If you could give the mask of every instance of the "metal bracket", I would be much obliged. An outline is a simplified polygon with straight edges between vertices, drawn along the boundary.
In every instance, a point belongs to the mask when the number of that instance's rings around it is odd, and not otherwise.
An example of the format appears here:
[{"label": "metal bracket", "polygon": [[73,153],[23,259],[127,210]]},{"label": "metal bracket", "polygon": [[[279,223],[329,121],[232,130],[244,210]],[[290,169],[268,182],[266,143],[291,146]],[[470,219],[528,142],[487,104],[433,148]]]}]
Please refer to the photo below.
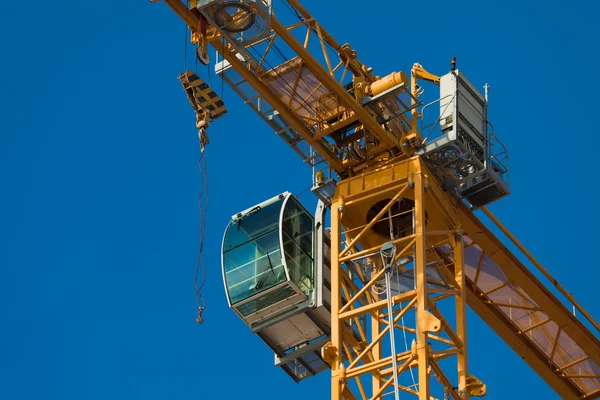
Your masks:
[{"label": "metal bracket", "polygon": [[337,347],[333,346],[331,342],[327,342],[323,347],[321,350],[321,356],[324,361],[329,364],[333,364],[335,360],[339,357],[339,351]]},{"label": "metal bracket", "polygon": [[487,388],[485,384],[474,376],[469,374],[466,379],[465,391],[466,391],[468,396],[479,397],[484,397],[487,392]]},{"label": "metal bracket", "polygon": [[428,332],[438,333],[441,332],[442,328],[442,321],[436,317],[431,313],[427,311],[426,312],[424,318],[423,316],[425,326],[425,330]]}]

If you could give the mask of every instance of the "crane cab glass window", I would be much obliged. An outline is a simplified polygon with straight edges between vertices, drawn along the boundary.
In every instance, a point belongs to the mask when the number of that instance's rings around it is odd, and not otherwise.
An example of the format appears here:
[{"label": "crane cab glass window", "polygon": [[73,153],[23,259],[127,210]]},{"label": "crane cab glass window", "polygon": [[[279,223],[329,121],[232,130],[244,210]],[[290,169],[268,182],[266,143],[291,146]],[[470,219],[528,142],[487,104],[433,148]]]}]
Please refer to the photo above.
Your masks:
[{"label": "crane cab glass window", "polygon": [[290,275],[290,279],[300,288],[302,292],[308,295],[312,292],[314,280],[313,242],[313,234],[314,219],[298,202],[295,198],[290,197],[286,203],[283,213],[282,231],[283,237],[283,244],[285,256],[285,262],[288,268]]},{"label": "crane cab glass window", "polygon": [[249,324],[272,317],[283,312],[308,299],[314,289],[314,265],[313,256],[314,236],[313,231],[314,219],[291,194],[286,193],[256,206],[233,217],[226,231],[223,243],[223,275],[230,306]]},{"label": "crane cab glass window", "polygon": [[281,207],[284,199],[264,206],[257,206],[230,223],[224,240],[223,253],[224,276],[230,303],[236,304],[287,280],[281,257],[279,237],[279,219]]}]

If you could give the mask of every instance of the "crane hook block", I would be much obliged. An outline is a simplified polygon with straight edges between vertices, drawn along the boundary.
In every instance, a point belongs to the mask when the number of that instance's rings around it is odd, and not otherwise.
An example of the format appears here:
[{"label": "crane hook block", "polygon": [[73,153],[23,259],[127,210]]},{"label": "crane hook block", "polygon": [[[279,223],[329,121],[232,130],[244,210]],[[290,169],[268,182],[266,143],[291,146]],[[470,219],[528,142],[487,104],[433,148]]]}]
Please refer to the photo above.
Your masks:
[{"label": "crane hook block", "polygon": [[208,114],[210,121],[213,121],[221,117],[227,113],[227,110],[222,100],[212,88],[193,72],[188,70],[180,75],[179,79],[187,95],[190,104],[197,114],[202,115]]}]

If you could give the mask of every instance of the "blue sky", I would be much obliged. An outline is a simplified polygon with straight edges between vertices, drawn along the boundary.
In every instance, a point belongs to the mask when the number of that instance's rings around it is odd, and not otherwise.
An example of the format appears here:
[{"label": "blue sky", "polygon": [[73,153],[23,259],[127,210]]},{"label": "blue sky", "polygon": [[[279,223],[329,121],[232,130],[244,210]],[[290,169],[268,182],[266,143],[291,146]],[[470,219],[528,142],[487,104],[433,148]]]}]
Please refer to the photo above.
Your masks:
[{"label": "blue sky", "polygon": [[[272,354],[227,307],[220,271],[220,241],[230,215],[283,191],[300,192],[310,184],[310,170],[229,90],[223,95],[231,113],[211,126],[207,155],[210,202],[205,249],[208,278],[204,294],[208,305],[203,326],[196,325],[193,283],[198,237],[198,152],[194,116],[176,78],[183,69],[183,25],[165,5],[141,1],[67,2],[5,2],[0,17],[0,165],[3,193],[0,199],[0,249],[2,320],[0,340],[0,399],[194,399],[329,398],[329,377],[327,373],[297,385],[273,365]],[[417,61],[434,73],[444,74],[453,55],[474,85],[491,84],[490,116],[498,134],[510,150],[512,195],[491,208],[593,315],[600,316],[596,298],[598,270],[595,236],[600,219],[596,211],[597,96],[600,86],[594,72],[598,61],[598,5],[591,1],[430,1],[411,11],[410,3],[376,2],[306,0],[304,4],[340,42],[350,42],[361,58],[381,75],[408,68]],[[559,398],[476,315],[469,314],[470,369],[488,385],[488,398]],[[311,208],[314,202],[308,192],[300,198]]]}]

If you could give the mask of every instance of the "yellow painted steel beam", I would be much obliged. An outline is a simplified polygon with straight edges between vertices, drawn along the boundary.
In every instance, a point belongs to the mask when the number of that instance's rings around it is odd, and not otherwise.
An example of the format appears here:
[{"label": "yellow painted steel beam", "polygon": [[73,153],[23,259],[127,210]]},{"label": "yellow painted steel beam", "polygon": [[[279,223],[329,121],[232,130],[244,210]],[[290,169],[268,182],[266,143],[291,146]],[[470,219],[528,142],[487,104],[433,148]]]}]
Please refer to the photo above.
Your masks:
[{"label": "yellow painted steel beam", "polygon": [[382,216],[386,214],[390,207],[394,205],[402,195],[409,186],[405,186],[395,195],[390,200],[386,206],[382,208],[380,212],[373,218],[368,223],[351,241],[348,245],[342,252],[339,257],[344,257],[347,252],[353,249],[354,245],[359,242],[363,235],[367,232],[380,220]]},{"label": "yellow painted steel beam", "polygon": [[[438,381],[442,382],[446,388],[446,390],[451,397],[456,400],[463,400],[459,394],[454,390],[454,386],[449,380],[435,361],[431,361],[431,366],[433,370],[436,374]],[[464,398],[468,398],[466,395]]]},{"label": "yellow painted steel beam", "polygon": [[[363,374],[372,372],[383,368],[388,367],[392,364],[392,356],[388,356],[377,361],[361,365],[357,367],[347,371],[347,377],[349,378]],[[415,358],[410,350],[400,353],[396,354],[397,361],[402,362],[408,359],[415,359]]]},{"label": "yellow painted steel beam", "polygon": [[291,126],[326,160],[333,170],[339,173],[342,171],[341,161],[334,155],[330,151],[327,147],[320,142],[313,140],[310,130],[287,107],[271,90],[268,86],[259,79],[256,75],[246,68],[242,62],[232,53],[227,49],[223,50],[219,45],[219,41],[211,40],[210,42],[213,46],[250,85],[270,104],[278,111],[285,120]]},{"label": "yellow painted steel beam", "polygon": [[[350,254],[340,258],[340,262],[345,262],[350,261],[359,257],[365,256],[371,254],[376,251],[381,247],[379,246],[373,247],[359,251],[355,253]],[[396,239],[392,242],[395,246],[407,244],[406,245],[407,248],[413,244],[414,239],[414,235],[412,235]],[[400,252],[399,255],[403,255],[403,252]]]},{"label": "yellow painted steel beam", "polygon": [[[455,343],[451,340],[429,333],[428,338],[446,344],[450,346],[455,346]],[[416,329],[408,327],[403,325],[395,324],[396,328],[412,333],[416,333]]]},{"label": "yellow painted steel beam", "polygon": [[[341,265],[338,259],[338,255],[340,251],[341,239],[341,232],[340,215],[342,203],[338,198],[332,202],[331,211],[331,289],[331,342],[329,362],[332,370],[331,385],[332,400],[341,400],[343,392],[342,382],[346,377],[343,368],[341,356],[342,342],[342,321],[338,316],[341,305],[341,289],[340,285],[341,281]],[[326,353],[327,349],[323,348],[323,353]]]},{"label": "yellow painted steel beam", "polygon": [[[360,360],[368,353],[370,352],[373,347],[380,343],[381,339],[390,331],[390,326],[388,325],[384,329],[380,331],[376,337],[371,337],[371,342],[357,357],[357,358],[352,361],[348,367],[349,369],[355,367]],[[395,315],[393,321],[394,324],[404,315],[409,311],[416,302],[416,299],[412,299],[403,309],[403,310]]]},{"label": "yellow painted steel beam", "polygon": [[513,323],[503,314],[496,308],[487,304],[476,294],[471,282],[466,284],[469,288],[466,294],[467,302],[468,306],[477,313],[482,320],[491,327],[498,336],[510,347],[564,400],[573,400],[578,399],[583,395],[579,389],[569,381],[565,379],[561,379],[557,376],[556,371],[548,361],[544,354],[531,343],[523,340],[523,338],[515,328]]},{"label": "yellow painted steel beam", "polygon": [[577,387],[567,380],[558,378],[558,372],[556,368],[552,366],[552,361],[561,331],[559,327],[553,346],[552,353],[548,360],[534,344],[523,339],[523,332],[518,329],[505,314],[504,314],[496,307],[485,301],[477,292],[475,284],[470,281],[465,281],[466,289],[465,295],[468,306],[473,310],[543,379],[564,399],[574,399],[579,397],[582,393]]},{"label": "yellow painted steel beam", "polygon": [[[360,315],[387,307],[387,300],[380,300],[349,311],[339,313],[338,318],[343,321],[354,317]],[[415,290],[393,296],[393,300],[395,304],[411,300],[416,294]]]},{"label": "yellow painted steel beam", "polygon": [[[442,323],[442,328],[451,339],[458,348],[461,349],[464,347],[464,344],[452,327],[449,323],[444,316],[442,312],[439,311],[433,302],[428,299],[428,305],[433,315],[437,317]],[[460,316],[464,319],[465,314],[457,314],[457,318]]]},{"label": "yellow painted steel beam", "polygon": [[423,68],[420,64],[417,63],[413,65],[412,72],[416,79],[421,80],[427,81],[437,85],[441,84],[440,83],[440,77],[433,74],[432,74]]},{"label": "yellow painted steel beam", "polygon": [[331,92],[338,96],[342,101],[346,105],[359,116],[361,121],[368,127],[370,131],[374,134],[390,149],[392,149],[399,146],[398,141],[391,133],[383,128],[377,121],[355,98],[351,96],[341,84],[330,74],[325,69],[299,41],[274,17],[271,22],[272,26],[275,31],[301,58],[324,86]]},{"label": "yellow painted steel beam", "polygon": [[[343,278],[354,292],[357,293],[361,290],[354,283],[349,276],[345,275],[344,274]],[[365,292],[364,293],[364,298],[367,302],[370,301],[375,301],[374,298],[375,295],[368,291],[367,291]],[[369,282],[365,282],[364,277],[361,276],[360,279],[363,284],[367,284]],[[357,269],[358,272],[361,269]]]},{"label": "yellow painted steel beam", "polygon": [[430,354],[428,337],[429,325],[426,320],[429,314],[427,309],[428,305],[428,300],[426,266],[426,240],[425,227],[426,223],[425,198],[425,182],[422,169],[415,174],[414,183],[414,218],[413,216],[416,237],[415,242],[414,269],[415,267],[415,282],[417,293],[417,303],[416,312],[417,318],[416,349],[418,364],[419,400],[430,400],[429,361]]},{"label": "yellow painted steel beam", "polygon": [[[313,16],[303,7],[299,1],[295,0],[288,0],[291,6],[297,10],[305,19],[310,20],[314,20]],[[320,29],[323,37],[326,42],[330,45],[337,51],[342,47],[325,29],[321,27]]]},{"label": "yellow painted steel beam", "polygon": [[[458,218],[463,229],[498,266],[510,281],[517,282],[522,291],[542,310],[572,339],[577,343],[585,353],[600,366],[600,341],[565,306],[561,301],[554,296],[544,284],[530,272],[475,215],[465,206],[460,205],[458,209]],[[514,305],[502,305],[508,307],[514,307]]]},{"label": "yellow painted steel beam", "polygon": [[[455,348],[444,350],[436,350],[432,351],[432,358],[437,361],[443,360],[458,354],[458,350]],[[392,374],[392,369],[388,368],[381,371],[381,376],[385,377],[386,376]],[[417,367],[417,361],[415,358],[411,363],[410,367]]]},{"label": "yellow painted steel beam", "polygon": [[359,119],[358,115],[354,114],[349,117],[336,122],[328,126],[324,129],[319,130],[315,131],[313,136],[315,139],[319,139],[331,134],[331,132],[338,130],[342,128],[350,125],[357,122]]},{"label": "yellow painted steel beam", "polygon": [[200,21],[198,17],[194,14],[191,11],[188,7],[183,1],[179,0],[163,0],[170,8],[174,10],[177,15],[187,24],[190,29],[194,31],[198,31],[200,25]]},{"label": "yellow painted steel beam", "polygon": [[585,356],[580,358],[562,366],[559,369],[559,371],[563,371],[564,370],[572,367],[580,363],[589,359],[589,356],[587,355]]},{"label": "yellow painted steel beam", "polygon": [[355,302],[357,302],[362,295],[385,273],[385,269],[382,269],[370,278],[372,279],[360,289],[359,290],[355,295],[355,296],[350,299],[345,306],[340,309],[340,313],[342,313],[352,306]]},{"label": "yellow painted steel beam", "polygon": [[456,332],[457,338],[462,344],[457,358],[458,382],[458,392],[466,391],[468,372],[468,365],[466,313],[466,274],[464,268],[464,245],[461,232],[457,232],[453,238],[452,243],[454,262],[454,279],[458,289],[455,297],[456,317]]},{"label": "yellow painted steel beam", "polygon": [[590,400],[596,399],[600,398],[600,389],[596,390],[591,393],[589,393],[585,396],[581,399]]},{"label": "yellow painted steel beam", "polygon": [[337,51],[341,58],[346,58],[343,54],[353,54],[353,57],[349,57],[345,60],[350,70],[354,75],[363,76],[368,82],[372,82],[376,80],[375,75],[371,73],[370,69],[358,60],[353,52],[348,45],[340,45],[330,33],[326,31],[300,3],[298,0],[288,0],[291,5],[307,20],[314,21],[312,24],[316,27],[318,24],[323,39],[336,51]]},{"label": "yellow painted steel beam", "polygon": [[[387,379],[383,386],[381,386],[374,394],[372,398],[371,396],[371,400],[380,398],[385,389],[391,385],[394,379],[392,376],[391,378]],[[397,373],[400,374],[408,368],[409,368],[411,360],[409,359],[408,359],[397,369]]]},{"label": "yellow painted steel beam", "polygon": [[520,330],[519,333],[522,334],[528,332],[545,324],[551,321],[552,320],[548,318],[541,321],[534,324],[533,324],[527,328]]}]

